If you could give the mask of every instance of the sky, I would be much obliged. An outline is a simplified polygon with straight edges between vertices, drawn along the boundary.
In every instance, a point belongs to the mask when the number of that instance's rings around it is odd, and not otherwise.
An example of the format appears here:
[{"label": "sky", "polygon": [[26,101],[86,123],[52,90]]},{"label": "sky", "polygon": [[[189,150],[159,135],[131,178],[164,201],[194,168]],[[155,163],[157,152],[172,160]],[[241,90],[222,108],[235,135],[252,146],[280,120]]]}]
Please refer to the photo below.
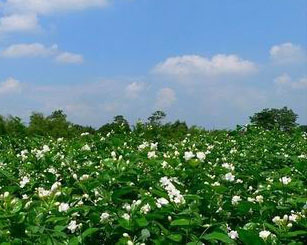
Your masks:
[{"label": "sky", "polygon": [[0,0],[0,114],[19,116],[27,123],[32,111],[41,112],[47,115],[57,109],[63,109],[69,120],[75,123],[97,127],[112,120],[115,115],[124,115],[132,124],[139,119],[145,120],[153,111],[160,110],[166,111],[168,121],[179,119],[185,121],[190,125],[198,125],[209,129],[232,128],[239,124],[249,123],[249,116],[265,108],[280,108],[287,105],[299,115],[298,123],[307,124],[307,0],[301,0],[110,0]]}]

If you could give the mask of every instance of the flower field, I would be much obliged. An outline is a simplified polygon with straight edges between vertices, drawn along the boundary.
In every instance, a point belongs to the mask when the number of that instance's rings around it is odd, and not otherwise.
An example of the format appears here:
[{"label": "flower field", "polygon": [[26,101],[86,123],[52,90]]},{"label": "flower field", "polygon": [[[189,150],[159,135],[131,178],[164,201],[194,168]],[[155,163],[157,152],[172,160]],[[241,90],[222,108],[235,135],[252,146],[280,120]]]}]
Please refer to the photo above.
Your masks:
[{"label": "flower field", "polygon": [[0,144],[0,244],[129,244],[187,244],[191,245],[210,244],[307,244],[307,189],[306,185],[307,171],[307,134],[300,131],[288,133],[277,131],[267,131],[251,127],[228,132],[224,131],[211,132],[196,130],[183,137],[171,138],[157,134],[150,137],[144,132],[115,133],[111,131],[105,135],[83,133],[80,137],[70,139],[42,137],[1,137]]}]

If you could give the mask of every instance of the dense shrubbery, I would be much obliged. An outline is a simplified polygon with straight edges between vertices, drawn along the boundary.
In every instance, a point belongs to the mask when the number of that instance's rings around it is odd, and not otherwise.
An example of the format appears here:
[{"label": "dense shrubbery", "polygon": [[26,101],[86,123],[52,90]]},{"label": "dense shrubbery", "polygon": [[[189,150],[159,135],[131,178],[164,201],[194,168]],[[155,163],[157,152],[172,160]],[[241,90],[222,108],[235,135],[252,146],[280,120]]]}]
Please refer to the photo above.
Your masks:
[{"label": "dense shrubbery", "polygon": [[[134,131],[130,131],[125,123],[116,124],[116,130],[101,129],[101,133],[92,134],[84,133],[75,138],[67,139],[44,136],[27,137],[3,136],[0,140],[0,237],[1,244],[166,244],[187,244],[191,245],[224,243],[233,244],[305,244],[307,232],[307,197],[306,185],[307,161],[307,134],[295,129],[290,133],[274,129],[270,131],[251,126],[238,128],[233,131],[218,131],[208,132],[196,128],[190,129],[188,134],[182,133],[188,128],[181,122],[162,126],[159,122],[152,124],[137,124]],[[173,128],[183,128],[178,135]]]}]

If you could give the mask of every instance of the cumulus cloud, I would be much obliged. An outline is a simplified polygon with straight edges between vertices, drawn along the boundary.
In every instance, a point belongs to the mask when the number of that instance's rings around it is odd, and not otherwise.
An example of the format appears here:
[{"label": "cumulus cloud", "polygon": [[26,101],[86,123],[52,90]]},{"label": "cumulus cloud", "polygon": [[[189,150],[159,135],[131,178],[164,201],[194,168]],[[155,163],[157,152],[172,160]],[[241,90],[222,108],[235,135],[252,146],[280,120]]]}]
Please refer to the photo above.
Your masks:
[{"label": "cumulus cloud", "polygon": [[285,43],[278,45],[273,46],[270,50],[270,56],[273,62],[280,65],[287,64],[295,63],[299,63],[303,62],[307,60],[306,50],[304,50],[301,46],[288,42],[289,43]]},{"label": "cumulus cloud", "polygon": [[83,56],[78,54],[68,53],[70,52],[66,52],[59,54],[55,59],[57,62],[62,63],[66,63],[79,64],[83,63]]},{"label": "cumulus cloud", "polygon": [[170,107],[176,100],[176,94],[174,90],[170,88],[164,88],[160,89],[157,95],[156,102],[156,107],[159,109],[166,109]]},{"label": "cumulus cloud", "polygon": [[246,60],[242,59],[235,55],[230,55],[218,54],[211,58],[204,57],[197,55],[187,55],[167,58],[166,60],[158,64],[154,69],[154,73],[176,77],[187,76],[214,77],[220,76],[231,75],[246,75],[254,72],[257,70],[256,66],[253,62]]},{"label": "cumulus cloud", "polygon": [[47,47],[42,44],[38,43],[33,43],[31,44],[15,44],[8,47],[1,52],[1,56],[3,57],[10,58],[31,57],[42,57],[51,56],[55,54],[58,50],[58,49],[57,45],[52,45],[51,47]]},{"label": "cumulus cloud", "polygon": [[7,0],[0,3],[1,9],[4,14],[0,19],[0,33],[19,32],[27,32],[35,30],[39,28],[38,19],[39,16],[54,14],[58,12],[63,12],[80,11],[88,8],[101,7],[106,7],[111,0]]},{"label": "cumulus cloud", "polygon": [[81,10],[88,8],[95,7],[105,7],[111,0],[7,0],[3,5],[4,9],[8,12],[19,13],[34,13],[43,15],[44,14],[48,14],[58,12],[76,11]]},{"label": "cumulus cloud", "polygon": [[13,93],[20,92],[21,90],[21,83],[17,80],[13,78],[8,78],[8,79],[0,83],[0,95],[5,95]]},{"label": "cumulus cloud", "polygon": [[146,84],[142,82],[133,82],[129,84],[128,84],[126,88],[125,89],[125,93],[128,98],[133,98],[131,99],[139,97],[140,93],[143,92],[146,87]]},{"label": "cumulus cloud", "polygon": [[27,32],[34,31],[39,29],[39,26],[37,16],[34,14],[11,14],[13,15],[4,16],[0,18],[0,35],[1,33],[20,32]]},{"label": "cumulus cloud", "polygon": [[55,44],[49,47],[39,43],[34,43],[30,44],[15,44],[11,45],[0,52],[1,57],[8,58],[17,58],[46,57],[50,57],[54,58],[56,62],[63,63],[70,63],[79,64],[83,62],[83,57],[81,56],[83,55],[66,52],[62,52],[59,50],[57,45]]},{"label": "cumulus cloud", "polygon": [[297,80],[292,79],[288,74],[285,73],[275,78],[274,81],[277,86],[289,88],[296,89],[306,89],[307,87],[307,76],[305,76]]}]

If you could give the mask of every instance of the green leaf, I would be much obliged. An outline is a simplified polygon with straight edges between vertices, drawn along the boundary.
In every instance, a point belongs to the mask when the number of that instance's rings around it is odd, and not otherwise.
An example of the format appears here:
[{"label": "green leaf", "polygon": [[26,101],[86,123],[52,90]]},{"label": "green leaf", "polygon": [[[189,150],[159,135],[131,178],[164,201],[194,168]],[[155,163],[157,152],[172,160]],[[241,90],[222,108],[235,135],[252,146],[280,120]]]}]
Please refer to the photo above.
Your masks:
[{"label": "green leaf", "polygon": [[260,245],[264,244],[263,240],[259,237],[258,233],[255,232],[251,230],[246,230],[242,229],[238,231],[239,237],[239,239],[244,243],[242,244],[251,245]]},{"label": "green leaf", "polygon": [[79,240],[78,237],[74,237],[69,240],[69,245],[78,245],[79,244]]},{"label": "green leaf", "polygon": [[139,227],[145,227],[149,224],[145,217],[140,218],[136,219],[136,222]]},{"label": "green leaf", "polygon": [[182,238],[182,235],[178,234],[170,234],[172,235],[168,235],[167,238],[173,241],[177,242],[181,242]]},{"label": "green leaf", "polygon": [[173,226],[189,226],[191,224],[190,220],[184,219],[177,219],[173,221],[172,221],[170,225]]},{"label": "green leaf", "polygon": [[307,231],[303,230],[299,230],[297,231],[289,232],[281,236],[283,237],[287,237],[287,238],[299,236],[303,236],[307,235]]},{"label": "green leaf", "polygon": [[234,243],[232,239],[227,235],[223,233],[217,232],[212,232],[212,233],[205,235],[201,238],[204,238],[206,240],[212,241],[210,240],[217,241],[215,240],[219,241],[229,244],[230,244]]},{"label": "green leaf", "polygon": [[89,228],[83,232],[81,236],[82,238],[83,239],[84,239],[89,236],[90,236],[95,233],[100,229],[98,228]]}]

